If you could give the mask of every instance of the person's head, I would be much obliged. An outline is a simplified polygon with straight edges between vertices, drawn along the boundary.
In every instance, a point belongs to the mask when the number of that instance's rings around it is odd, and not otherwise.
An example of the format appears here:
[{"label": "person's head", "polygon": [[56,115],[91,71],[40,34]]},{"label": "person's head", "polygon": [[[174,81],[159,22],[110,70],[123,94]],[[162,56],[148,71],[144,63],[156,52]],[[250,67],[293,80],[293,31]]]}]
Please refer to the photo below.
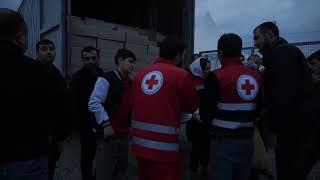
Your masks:
[{"label": "person's head", "polygon": [[230,33],[222,35],[218,41],[218,45],[217,50],[218,50],[218,54],[220,61],[223,61],[223,59],[228,58],[234,58],[238,57],[240,58],[242,54],[241,55],[242,47],[242,42],[241,38],[237,35],[232,33]]},{"label": "person's head", "polygon": [[96,48],[91,46],[86,46],[88,47],[84,47],[81,51],[81,54],[83,65],[91,64],[95,64],[94,65],[98,66],[99,62],[100,53],[99,49]]},{"label": "person's head", "polygon": [[200,56],[201,58],[200,54],[193,54],[192,59],[195,60],[199,58]]},{"label": "person's head", "polygon": [[201,77],[202,78],[206,78],[211,71],[211,65],[209,60],[203,57],[199,57],[190,64],[189,68],[191,73],[195,76]]},{"label": "person's head", "polygon": [[11,43],[17,45],[20,49],[25,51],[27,48],[27,27],[25,22],[22,16],[18,13],[9,9],[4,8],[0,8],[0,42]]},{"label": "person's head", "polygon": [[185,46],[184,42],[175,37],[167,37],[159,44],[160,50],[160,54],[159,52],[160,57],[168,60],[172,60],[176,65],[181,64],[182,60],[183,61],[185,53]]},{"label": "person's head", "polygon": [[115,57],[115,64],[118,70],[122,73],[128,75],[132,73],[135,67],[136,57],[134,54],[134,53],[127,49],[119,49],[116,54]]},{"label": "person's head", "polygon": [[263,52],[269,49],[272,45],[279,37],[279,30],[275,23],[271,22],[265,22],[256,27],[253,32],[254,34],[254,45],[261,51],[259,52]]},{"label": "person's head", "polygon": [[259,67],[261,64],[261,60],[260,56],[256,54],[253,54],[249,56],[247,60],[252,62],[258,65]]},{"label": "person's head", "polygon": [[241,61],[245,61],[245,56],[243,55],[241,55],[240,58]]},{"label": "person's head", "polygon": [[316,83],[319,83],[320,81],[320,50],[316,52],[311,55],[308,59],[308,63],[312,72],[313,81]]},{"label": "person's head", "polygon": [[47,39],[44,39],[40,41],[36,44],[37,57],[37,61],[38,60],[43,63],[47,63],[51,64],[55,60],[56,54],[55,46],[53,42],[52,41]]},{"label": "person's head", "polygon": [[205,78],[206,78],[211,71],[211,64],[209,60],[205,58],[201,58],[200,61],[200,63],[201,69]]}]

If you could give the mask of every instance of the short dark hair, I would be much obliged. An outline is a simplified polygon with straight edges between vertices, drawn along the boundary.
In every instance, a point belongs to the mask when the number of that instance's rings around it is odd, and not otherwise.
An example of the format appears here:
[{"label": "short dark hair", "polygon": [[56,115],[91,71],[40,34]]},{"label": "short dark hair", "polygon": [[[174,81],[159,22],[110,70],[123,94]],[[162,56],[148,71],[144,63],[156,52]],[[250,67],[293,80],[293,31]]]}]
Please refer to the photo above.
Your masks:
[{"label": "short dark hair", "polygon": [[185,49],[185,45],[183,41],[178,38],[174,36],[169,36],[166,38],[161,42],[159,44],[160,50],[160,54],[159,52],[160,57],[166,59],[171,60],[176,56],[183,53]]},{"label": "short dark hair", "polygon": [[194,60],[200,57],[200,54],[193,54],[192,59]]},{"label": "short dark hair", "polygon": [[121,49],[119,49],[116,54],[115,57],[115,65],[117,66],[119,64],[119,60],[120,58],[124,60],[128,58],[132,58],[134,62],[135,60],[136,62],[136,57],[133,52],[127,49],[123,48]]},{"label": "short dark hair", "polygon": [[207,64],[209,63],[210,65],[210,61],[208,59],[204,58],[200,58],[200,65],[202,70],[204,70],[205,69]]},{"label": "short dark hair", "polygon": [[315,52],[309,56],[307,60],[310,61],[314,59],[318,60],[319,62],[320,60],[320,50],[319,50]]},{"label": "short dark hair", "polygon": [[83,58],[83,52],[87,52],[96,51],[97,53],[98,58],[100,55],[100,50],[92,46],[88,46],[84,47],[81,51],[81,55]]},{"label": "short dark hair", "polygon": [[242,41],[240,37],[236,34],[232,33],[229,33],[227,34],[222,35],[218,41],[218,52],[219,54],[221,50],[223,52],[223,56],[226,57],[239,57],[243,54],[241,54],[242,50]]},{"label": "short dark hair", "polygon": [[53,45],[51,46],[55,47],[55,44],[53,43],[54,42],[48,39],[44,39],[40,40],[38,43],[37,41],[36,47],[37,53],[39,50],[41,45]]},{"label": "short dark hair", "polygon": [[11,41],[16,39],[19,32],[24,28],[26,29],[26,24],[22,16],[18,13],[9,9],[5,8],[0,8],[0,41]]},{"label": "short dark hair", "polygon": [[259,29],[264,33],[266,33],[267,30],[271,30],[276,37],[279,37],[279,30],[276,24],[272,22],[265,22],[261,24],[255,28],[253,32],[256,32],[257,29]]}]

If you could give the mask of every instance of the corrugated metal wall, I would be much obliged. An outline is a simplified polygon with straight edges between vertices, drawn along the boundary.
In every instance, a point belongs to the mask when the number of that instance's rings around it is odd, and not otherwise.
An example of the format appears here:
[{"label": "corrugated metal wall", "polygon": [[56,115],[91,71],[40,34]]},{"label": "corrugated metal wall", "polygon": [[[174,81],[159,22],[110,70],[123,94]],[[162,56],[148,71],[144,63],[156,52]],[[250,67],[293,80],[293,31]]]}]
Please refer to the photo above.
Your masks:
[{"label": "corrugated metal wall", "polygon": [[49,39],[54,42],[54,43],[56,47],[56,58],[54,62],[54,65],[59,69],[61,73],[65,75],[66,71],[65,69],[66,55],[66,47],[65,34],[66,30],[65,25],[65,12],[66,10],[65,5],[65,1],[63,0],[40,0],[40,39],[45,39],[43,38]]},{"label": "corrugated metal wall", "polygon": [[20,14],[24,17],[28,28],[28,48],[26,54],[31,57],[35,58],[36,56],[36,44],[40,38],[40,1],[38,0],[24,0],[20,6],[19,10],[18,10]]}]

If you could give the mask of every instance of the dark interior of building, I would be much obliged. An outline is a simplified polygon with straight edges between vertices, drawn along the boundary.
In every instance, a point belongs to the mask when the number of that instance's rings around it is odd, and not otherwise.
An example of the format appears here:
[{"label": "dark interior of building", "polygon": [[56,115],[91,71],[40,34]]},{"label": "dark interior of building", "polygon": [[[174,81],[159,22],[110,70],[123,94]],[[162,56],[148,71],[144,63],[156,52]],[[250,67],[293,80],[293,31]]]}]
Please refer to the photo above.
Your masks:
[{"label": "dark interior of building", "polygon": [[175,34],[179,35],[183,34],[183,26],[185,9],[186,5],[185,0],[110,0],[106,1],[96,0],[72,0],[71,9],[72,16],[86,17],[98,19],[106,21],[123,25],[153,30],[155,32],[160,32],[164,34]]}]

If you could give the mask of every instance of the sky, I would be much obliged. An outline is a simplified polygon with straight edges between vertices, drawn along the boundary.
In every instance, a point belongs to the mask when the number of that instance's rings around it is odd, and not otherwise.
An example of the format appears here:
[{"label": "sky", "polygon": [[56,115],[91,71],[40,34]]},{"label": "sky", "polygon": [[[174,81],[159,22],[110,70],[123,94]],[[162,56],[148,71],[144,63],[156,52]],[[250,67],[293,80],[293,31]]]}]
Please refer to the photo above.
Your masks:
[{"label": "sky", "polygon": [[218,38],[224,33],[234,33],[239,34],[242,38],[244,47],[249,47],[253,46],[252,31],[258,25],[266,21],[271,21],[276,22],[280,30],[280,34],[290,42],[320,41],[320,12],[318,9],[320,6],[320,0],[258,0],[195,0],[196,4],[195,21],[195,52],[211,50],[216,49]]},{"label": "sky", "polygon": [[22,1],[23,0],[1,0],[0,3],[0,7],[3,8],[8,8],[14,10],[18,10],[18,8],[20,4]]}]

